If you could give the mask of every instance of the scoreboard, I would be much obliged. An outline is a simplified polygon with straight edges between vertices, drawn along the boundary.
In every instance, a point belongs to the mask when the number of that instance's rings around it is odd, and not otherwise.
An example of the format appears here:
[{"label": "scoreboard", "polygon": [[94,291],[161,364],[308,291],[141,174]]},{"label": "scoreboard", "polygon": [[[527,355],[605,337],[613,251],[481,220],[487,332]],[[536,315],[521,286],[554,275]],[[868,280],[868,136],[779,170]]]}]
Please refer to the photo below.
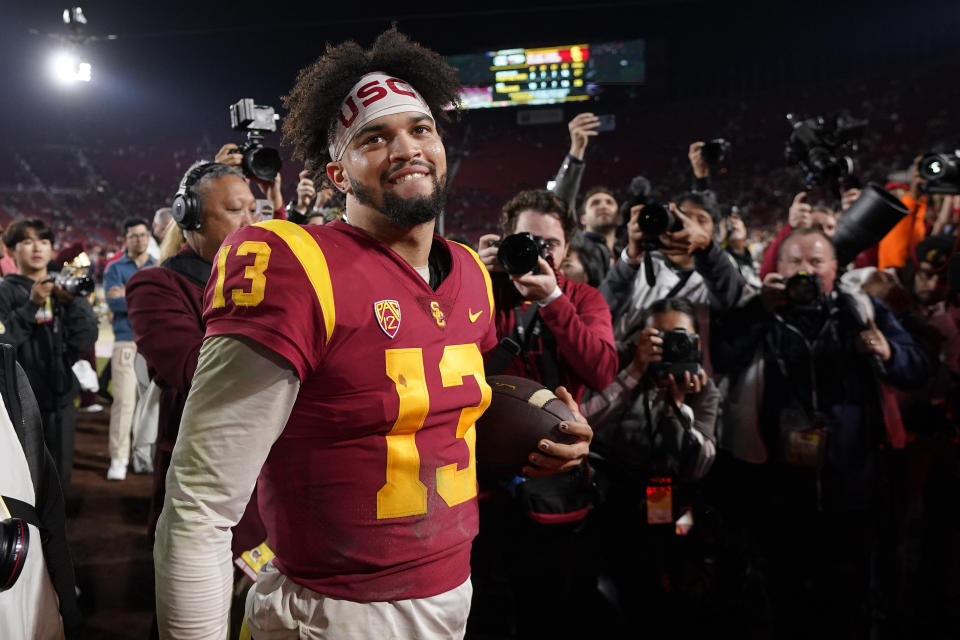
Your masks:
[{"label": "scoreboard", "polygon": [[605,83],[643,82],[643,40],[592,45],[579,44],[533,48],[513,48],[472,55],[451,56],[447,59],[457,70],[464,87],[461,97],[466,108],[484,108],[548,104],[588,100],[599,91],[599,85]]},{"label": "scoreboard", "polygon": [[589,57],[589,46],[585,44],[539,49],[513,49],[493,52],[490,69],[493,76],[491,99],[493,103],[520,105],[531,105],[590,99],[586,89],[585,64]]}]

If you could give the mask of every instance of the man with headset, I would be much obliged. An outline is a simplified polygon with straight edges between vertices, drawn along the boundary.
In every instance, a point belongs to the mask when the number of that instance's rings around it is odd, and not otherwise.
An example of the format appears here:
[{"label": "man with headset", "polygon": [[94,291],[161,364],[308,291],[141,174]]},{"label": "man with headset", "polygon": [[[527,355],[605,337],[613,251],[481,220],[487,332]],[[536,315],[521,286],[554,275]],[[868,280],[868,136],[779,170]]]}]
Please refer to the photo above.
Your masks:
[{"label": "man with headset", "polygon": [[[126,295],[128,311],[137,347],[146,360],[155,381],[161,389],[157,444],[154,465],[154,489],[149,522],[149,533],[152,540],[164,499],[166,476],[177,435],[184,404],[191,385],[205,331],[205,325],[202,318],[204,289],[211,272],[213,260],[225,237],[231,233],[255,222],[256,200],[238,168],[215,162],[198,162],[186,172],[173,204],[173,216],[179,228],[168,232],[178,234],[183,245],[176,254],[163,261],[160,267],[138,271],[128,282]],[[257,511],[255,498],[249,502],[253,506],[234,530],[233,543],[234,558],[260,544],[266,537]]]}]

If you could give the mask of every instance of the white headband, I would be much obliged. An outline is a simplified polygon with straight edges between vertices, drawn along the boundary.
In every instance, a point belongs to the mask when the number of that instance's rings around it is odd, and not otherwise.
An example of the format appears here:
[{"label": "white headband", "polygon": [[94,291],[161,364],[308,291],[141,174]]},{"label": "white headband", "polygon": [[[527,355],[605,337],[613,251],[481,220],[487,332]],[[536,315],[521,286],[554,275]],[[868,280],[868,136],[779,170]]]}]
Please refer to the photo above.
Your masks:
[{"label": "white headband", "polygon": [[411,85],[400,79],[381,72],[372,72],[362,77],[349,92],[341,105],[329,150],[332,161],[340,161],[348,145],[358,130],[373,120],[383,116],[412,111],[422,113],[433,118],[431,111],[421,96]]}]

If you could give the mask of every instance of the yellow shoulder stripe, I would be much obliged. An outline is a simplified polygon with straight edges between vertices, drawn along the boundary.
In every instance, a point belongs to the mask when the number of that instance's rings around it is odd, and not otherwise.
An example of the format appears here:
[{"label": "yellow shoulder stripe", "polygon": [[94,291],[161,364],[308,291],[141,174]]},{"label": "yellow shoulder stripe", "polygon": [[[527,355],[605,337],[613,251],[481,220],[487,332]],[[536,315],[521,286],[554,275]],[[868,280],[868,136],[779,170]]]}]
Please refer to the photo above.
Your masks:
[{"label": "yellow shoulder stripe", "polygon": [[316,293],[323,315],[326,333],[325,343],[329,343],[335,326],[335,305],[328,265],[321,249],[313,237],[299,225],[285,220],[268,220],[256,224],[255,226],[267,229],[284,241],[299,261]]},{"label": "yellow shoulder stripe", "polygon": [[471,248],[465,245],[459,243],[455,243],[463,247],[474,259],[479,267],[483,277],[486,287],[489,305],[489,309],[488,324],[492,322],[495,311],[494,306],[494,296],[491,278],[486,266],[481,260],[476,252]]}]

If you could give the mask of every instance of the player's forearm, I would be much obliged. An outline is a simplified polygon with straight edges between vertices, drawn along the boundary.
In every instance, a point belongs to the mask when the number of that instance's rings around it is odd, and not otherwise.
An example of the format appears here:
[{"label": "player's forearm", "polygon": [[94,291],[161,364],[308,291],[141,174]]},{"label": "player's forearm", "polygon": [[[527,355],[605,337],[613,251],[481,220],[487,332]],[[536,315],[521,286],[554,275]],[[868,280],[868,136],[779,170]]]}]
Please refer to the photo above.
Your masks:
[{"label": "player's forearm", "polygon": [[298,394],[299,383],[291,367],[234,338],[225,336],[208,339],[202,347],[194,381],[185,408],[167,479],[167,490],[163,513],[158,523],[154,555],[156,570],[157,614],[162,638],[217,639],[226,637],[232,577],[230,528],[240,520],[267,455],[282,431]]}]

